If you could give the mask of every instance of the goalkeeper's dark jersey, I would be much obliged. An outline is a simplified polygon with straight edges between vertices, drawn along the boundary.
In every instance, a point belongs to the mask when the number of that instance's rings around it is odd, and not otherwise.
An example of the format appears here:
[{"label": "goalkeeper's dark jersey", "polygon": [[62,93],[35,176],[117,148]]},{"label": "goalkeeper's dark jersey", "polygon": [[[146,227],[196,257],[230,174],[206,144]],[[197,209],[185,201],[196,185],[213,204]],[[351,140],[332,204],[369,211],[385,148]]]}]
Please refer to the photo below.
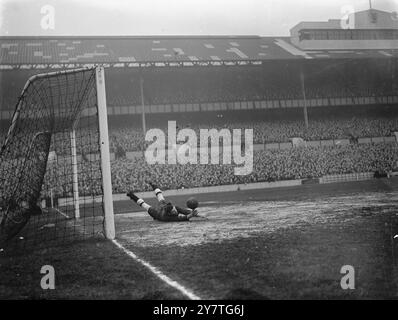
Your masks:
[{"label": "goalkeeper's dark jersey", "polygon": [[175,206],[176,209],[178,213],[178,215],[173,214],[168,208],[167,204],[169,204],[165,201],[159,201],[159,206],[155,208],[153,207],[149,208],[148,212],[149,214],[153,219],[165,222],[187,221],[189,221],[187,215],[191,213],[191,211],[187,209],[181,208],[177,206]]}]

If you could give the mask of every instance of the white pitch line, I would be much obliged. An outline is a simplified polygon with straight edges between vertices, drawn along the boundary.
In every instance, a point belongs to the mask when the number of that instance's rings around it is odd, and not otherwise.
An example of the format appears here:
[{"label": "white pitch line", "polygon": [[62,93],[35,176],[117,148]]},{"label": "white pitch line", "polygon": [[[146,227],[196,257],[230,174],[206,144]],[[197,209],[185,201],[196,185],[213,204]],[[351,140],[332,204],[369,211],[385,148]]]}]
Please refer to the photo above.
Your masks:
[{"label": "white pitch line", "polygon": [[127,249],[116,240],[112,240],[112,241],[117,247],[123,251],[129,256],[136,261],[140,263],[147,268],[154,274],[163,281],[170,286],[176,289],[191,300],[201,300],[201,298],[196,295],[174,280],[173,280],[164,274],[155,267],[151,265],[151,264],[140,258],[135,254],[131,251]]},{"label": "white pitch line", "polygon": [[[70,219],[70,217],[66,214],[56,208],[50,208],[54,210],[58,213],[65,217],[65,218]],[[48,208],[42,209],[43,211],[45,210],[47,214],[50,214],[50,212]]]},{"label": "white pitch line", "polygon": [[53,209],[57,212],[62,215],[68,219],[70,219],[70,217],[66,214],[59,210],[55,208],[51,208]]}]

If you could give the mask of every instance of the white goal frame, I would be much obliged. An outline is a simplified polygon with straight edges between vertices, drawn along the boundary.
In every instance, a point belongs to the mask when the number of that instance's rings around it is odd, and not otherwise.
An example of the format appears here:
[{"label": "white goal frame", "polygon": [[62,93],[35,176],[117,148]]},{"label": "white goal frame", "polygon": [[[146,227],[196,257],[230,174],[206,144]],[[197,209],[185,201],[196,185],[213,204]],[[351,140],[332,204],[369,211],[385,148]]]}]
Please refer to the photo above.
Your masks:
[{"label": "white goal frame", "polygon": [[101,165],[103,190],[104,194],[103,197],[105,221],[105,235],[107,239],[115,239],[115,230],[114,213],[113,202],[112,185],[110,159],[110,151],[108,127],[106,95],[105,82],[105,73],[103,67],[96,67],[96,78],[98,113],[100,140]]},{"label": "white goal frame", "polygon": [[[100,141],[101,169],[102,175],[103,201],[105,238],[113,240],[115,237],[115,227],[113,201],[110,156],[110,148],[108,130],[107,108],[105,82],[105,74],[104,67],[96,65],[95,70],[98,119]],[[74,210],[74,219],[80,219],[80,205],[78,187],[78,173],[77,166],[78,162],[76,148],[75,125],[79,119],[77,117],[70,133],[72,167]],[[51,76],[62,75],[84,71],[91,68],[80,68],[69,70],[45,73],[35,75],[29,78],[22,92],[21,97],[31,83],[36,79]],[[12,132],[19,117],[21,102],[20,100],[16,109],[13,115],[10,127],[7,134],[6,143]]]}]

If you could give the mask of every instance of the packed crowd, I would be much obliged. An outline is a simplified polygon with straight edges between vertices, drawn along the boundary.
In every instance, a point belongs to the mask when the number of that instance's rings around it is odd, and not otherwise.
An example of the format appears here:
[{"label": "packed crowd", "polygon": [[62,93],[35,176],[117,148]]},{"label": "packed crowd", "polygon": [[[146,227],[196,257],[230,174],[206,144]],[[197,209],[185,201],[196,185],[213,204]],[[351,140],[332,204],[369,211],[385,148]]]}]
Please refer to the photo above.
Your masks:
[{"label": "packed crowd", "polygon": [[[111,162],[113,193],[124,193],[130,190],[141,191],[152,190],[148,182],[153,182],[165,189],[174,189],[260,182],[265,182],[296,179],[317,178],[331,174],[359,173],[364,172],[389,172],[397,169],[398,153],[398,146],[394,143],[379,143],[377,144],[361,144],[339,145],[319,147],[305,147],[282,150],[267,150],[255,152],[253,162],[253,170],[250,174],[243,176],[234,175],[235,164],[198,164],[174,165],[162,164],[149,165],[143,156],[133,159],[118,159]],[[73,193],[72,167],[69,159],[62,161],[60,159],[56,162],[48,164],[43,189],[43,195],[48,198],[51,194],[55,197],[71,197]],[[95,156],[80,162],[78,164],[79,184],[79,195],[84,196],[101,194],[102,188],[100,162]]]},{"label": "packed crowd", "polygon": [[123,193],[131,189],[139,191],[152,190],[148,182],[154,182],[166,189],[171,189],[245,183],[294,179],[315,178],[330,174],[338,174],[382,171],[387,172],[393,170],[398,160],[398,150],[395,144],[365,144],[359,145],[334,146],[317,148],[295,148],[287,150],[271,150],[255,152],[253,172],[246,176],[234,176],[234,165],[148,165],[144,158],[132,160],[117,160],[112,162],[112,174],[114,193]]},{"label": "packed crowd", "polygon": [[[306,128],[303,120],[287,120],[232,122],[227,122],[223,124],[217,123],[193,123],[183,124],[177,123],[178,129],[189,128],[194,130],[199,138],[200,129],[215,129],[219,130],[225,128],[230,130],[237,129],[253,129],[253,142],[256,144],[290,142],[292,137],[300,137],[307,141],[337,139],[348,139],[352,137],[382,137],[391,136],[394,131],[398,131],[398,118],[392,117],[390,118],[362,118],[340,119],[311,119],[308,128]],[[121,125],[117,126],[110,126],[109,132],[111,152],[115,152],[121,148],[124,152],[137,151],[143,151],[150,142],[146,142],[140,126],[126,125]],[[79,153],[90,153],[90,149],[91,142],[96,140],[96,133],[92,133],[93,128],[89,133],[88,130],[80,130],[77,138],[82,141],[77,143],[77,148]],[[57,140],[57,143],[64,145],[56,148],[60,150],[65,150],[69,153],[70,145],[69,136],[63,136]],[[0,144],[4,142],[5,132],[3,129],[0,133]],[[167,133],[167,127],[158,127]]]},{"label": "packed crowd", "polygon": [[[340,119],[325,119],[321,120],[311,120],[307,129],[303,121],[296,120],[243,122],[226,123],[222,125],[205,123],[201,124],[191,124],[179,125],[179,129],[188,128],[194,129],[199,138],[199,129],[215,128],[219,130],[223,128],[231,129],[253,129],[253,143],[258,144],[278,142],[289,142],[292,137],[300,137],[307,141],[350,138],[353,137],[380,137],[391,136],[393,131],[398,131],[398,118],[380,118],[376,119],[364,118]],[[136,129],[125,125],[124,127],[113,127],[110,131],[110,140],[112,151],[116,150],[116,146],[120,146],[126,151],[135,151],[144,150],[146,145],[144,136],[140,128]],[[168,128],[160,128],[165,130],[166,133]]]}]

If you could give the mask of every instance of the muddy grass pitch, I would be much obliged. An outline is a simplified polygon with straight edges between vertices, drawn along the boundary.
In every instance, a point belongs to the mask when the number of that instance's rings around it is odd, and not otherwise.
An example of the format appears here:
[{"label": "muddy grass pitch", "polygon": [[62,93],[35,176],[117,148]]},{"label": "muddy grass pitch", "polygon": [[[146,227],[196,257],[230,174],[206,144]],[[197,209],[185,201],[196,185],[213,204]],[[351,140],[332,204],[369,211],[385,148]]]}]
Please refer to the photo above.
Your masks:
[{"label": "muddy grass pitch", "polygon": [[[186,223],[163,223],[155,221],[129,201],[115,203],[117,240],[125,248],[153,266],[160,272],[203,299],[398,299],[398,239],[394,240],[394,235],[398,235],[398,178],[325,185],[308,185],[278,189],[246,191],[198,195],[201,215],[206,218],[198,218]],[[135,261],[108,241],[85,241],[65,247],[35,251],[22,257],[0,258],[0,297],[5,298],[47,298],[180,299],[186,298],[181,292],[167,285],[140,263]],[[40,268],[44,263],[53,265],[57,273],[57,288],[51,292],[40,290]],[[342,290],[340,283],[343,276],[340,272],[343,265],[353,266],[355,271],[355,290]],[[183,205],[186,197],[170,197],[175,204]]]}]

